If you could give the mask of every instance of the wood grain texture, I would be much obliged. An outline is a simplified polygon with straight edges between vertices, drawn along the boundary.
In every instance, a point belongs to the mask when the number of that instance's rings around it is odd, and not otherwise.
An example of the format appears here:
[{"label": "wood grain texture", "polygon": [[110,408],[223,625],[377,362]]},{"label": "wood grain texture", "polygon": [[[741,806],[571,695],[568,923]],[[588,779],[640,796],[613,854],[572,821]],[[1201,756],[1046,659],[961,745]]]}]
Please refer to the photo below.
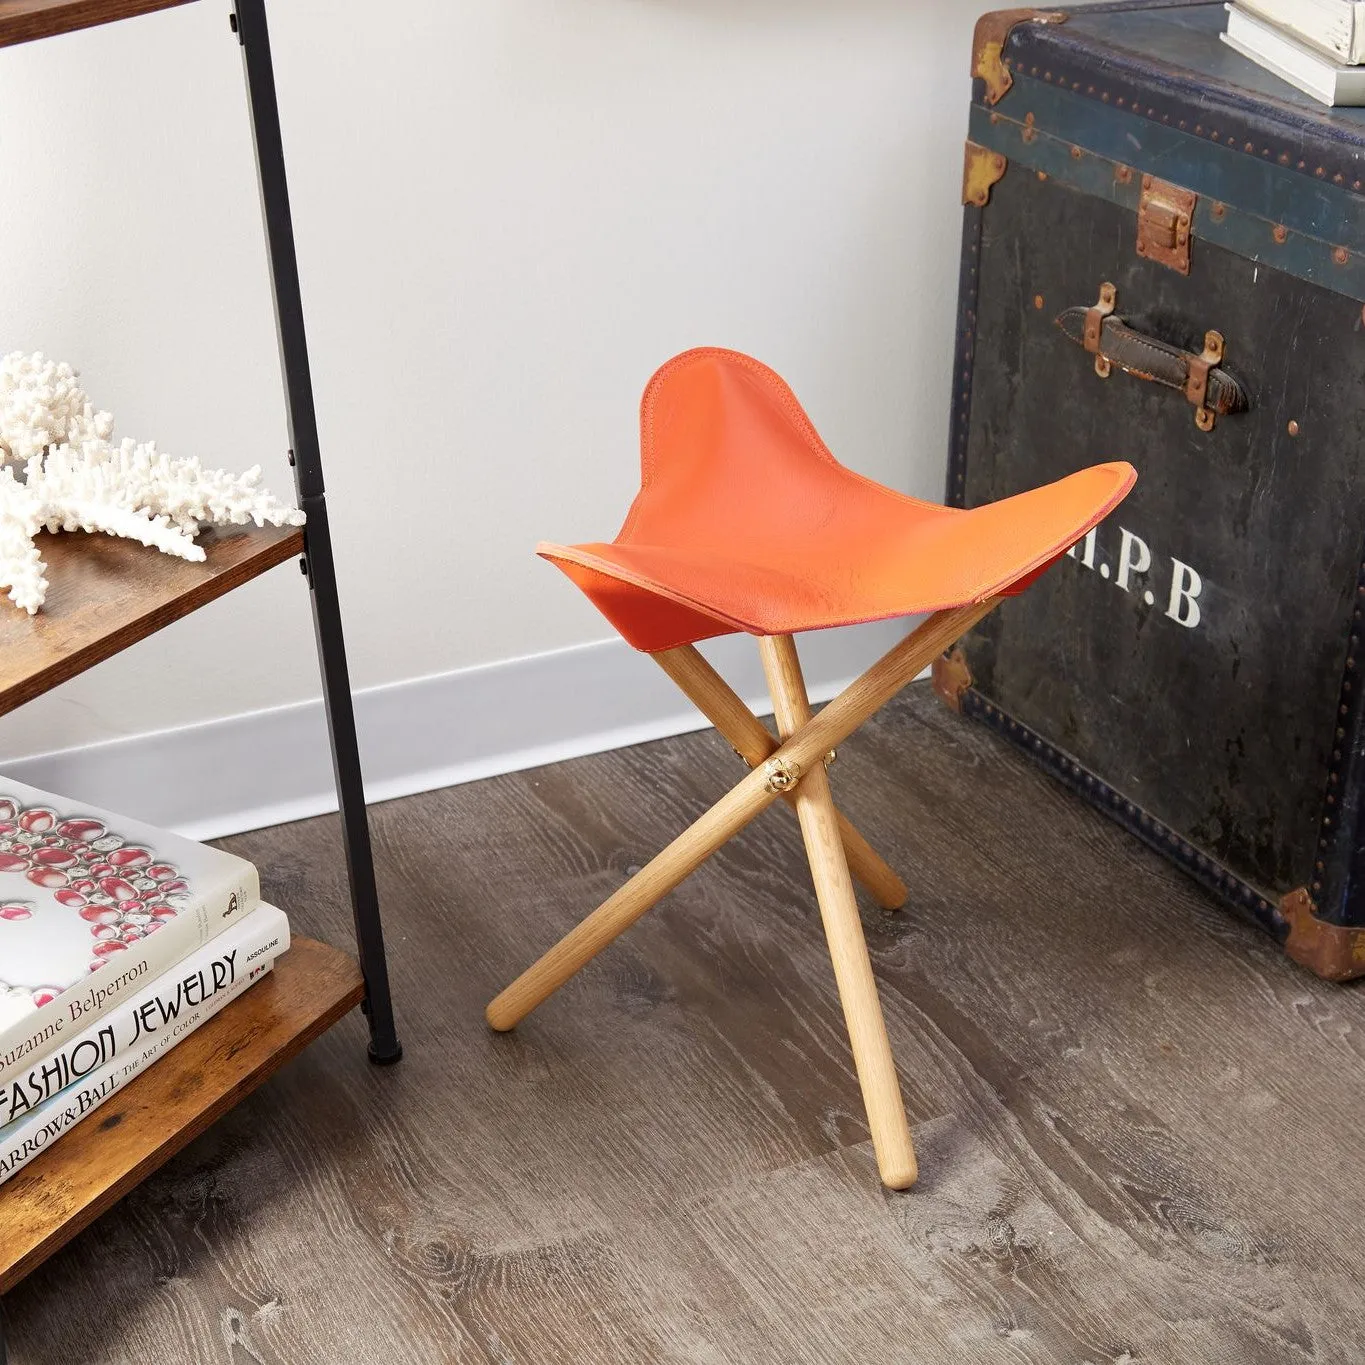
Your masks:
[{"label": "wood grain texture", "polygon": [[357,963],[341,951],[307,939],[297,940],[270,974],[200,1028],[0,1187],[0,1292],[6,1292],[345,1014],[361,1002],[363,985]]},{"label": "wood grain texture", "polygon": [[173,7],[190,2],[190,0],[0,0],[0,47],[52,36]]},{"label": "wood grain texture", "polygon": [[[841,745],[836,769],[847,814],[904,873],[913,897],[896,917],[863,902],[863,923],[914,1132],[921,1177],[909,1193],[889,1196],[879,1185],[800,835],[784,811],[758,819],[511,1036],[489,1034],[480,1014],[489,995],[731,785],[736,759],[711,731],[388,803],[371,812],[405,1062],[372,1068],[358,1012],[330,1031],[6,1297],[13,1365],[307,1365],[591,1362],[595,1365],[940,1365],[1358,1365],[1365,1334],[1365,1194],[1358,1154],[1365,1113],[1365,989],[1323,984],[987,731],[947,712],[918,684]],[[269,898],[293,907],[297,932],[343,943],[350,927],[337,825],[331,817],[238,837],[229,846],[261,864]]]},{"label": "wood grain texture", "polygon": [[207,551],[206,563],[190,563],[124,539],[80,533],[41,534],[37,543],[48,565],[49,593],[44,608],[32,617],[0,599],[0,715],[12,710],[286,560],[303,553],[303,531],[289,527],[206,532],[200,541]]},{"label": "wood grain texture", "polygon": [[[861,926],[854,887],[841,842],[838,820],[824,763],[819,763],[803,776],[795,793],[797,812],[823,923],[881,1179],[890,1189],[907,1190],[917,1179],[917,1165],[871,963]],[[785,741],[811,720],[812,712],[795,644],[788,635],[758,641],[780,735]]]}]

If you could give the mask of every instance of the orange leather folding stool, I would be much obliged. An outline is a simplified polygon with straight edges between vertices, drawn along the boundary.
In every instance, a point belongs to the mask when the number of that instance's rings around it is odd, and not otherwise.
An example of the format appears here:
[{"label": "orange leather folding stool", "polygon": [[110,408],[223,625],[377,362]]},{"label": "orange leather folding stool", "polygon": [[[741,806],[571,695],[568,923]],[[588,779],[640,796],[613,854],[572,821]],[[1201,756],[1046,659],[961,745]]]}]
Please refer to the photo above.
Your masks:
[{"label": "orange leather folding stool", "polygon": [[[836,463],[786,384],[769,368],[737,352],[699,348],[665,363],[646,387],[641,409],[642,487],[614,542],[538,548],[585,592],[632,646],[651,654],[751,767],[747,777],[489,1004],[485,1015],[493,1028],[508,1031],[764,809],[781,797],[794,804],[802,828],[882,1180],[890,1188],[905,1189],[917,1178],[915,1157],[854,895],[851,871],[886,909],[898,909],[908,897],[903,883],[834,807],[826,770],[836,747],[1005,596],[1019,592],[1110,512],[1132,488],[1136,473],[1125,463],[1102,464],[987,506],[962,511],[912,499],[862,477]],[[927,613],[927,619],[813,718],[792,637],[794,632]],[[693,646],[697,640],[738,631],[757,636],[780,735],[775,738]]]}]

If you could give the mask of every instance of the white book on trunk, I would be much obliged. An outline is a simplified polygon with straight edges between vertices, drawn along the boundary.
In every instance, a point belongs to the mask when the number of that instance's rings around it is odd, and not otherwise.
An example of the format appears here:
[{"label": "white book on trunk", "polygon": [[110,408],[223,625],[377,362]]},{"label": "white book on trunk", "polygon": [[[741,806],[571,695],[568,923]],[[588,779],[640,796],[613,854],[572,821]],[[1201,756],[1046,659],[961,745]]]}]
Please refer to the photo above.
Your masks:
[{"label": "white book on trunk", "polygon": [[1272,24],[1289,31],[1292,36],[1316,48],[1342,65],[1359,65],[1365,62],[1365,0],[1237,0],[1237,8],[1249,11]]},{"label": "white book on trunk", "polygon": [[1365,67],[1343,66],[1250,13],[1229,5],[1228,27],[1222,38],[1226,44],[1282,79],[1329,106],[1365,106]]}]

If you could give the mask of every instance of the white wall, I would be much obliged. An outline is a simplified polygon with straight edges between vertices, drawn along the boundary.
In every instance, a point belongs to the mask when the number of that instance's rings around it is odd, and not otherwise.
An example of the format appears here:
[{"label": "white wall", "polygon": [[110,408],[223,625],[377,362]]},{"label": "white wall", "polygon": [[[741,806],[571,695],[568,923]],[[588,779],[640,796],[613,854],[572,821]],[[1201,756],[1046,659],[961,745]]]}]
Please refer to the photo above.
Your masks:
[{"label": "white wall", "polygon": [[[636,483],[636,399],[653,366],[681,348],[711,342],[750,350],[784,373],[844,462],[896,486],[939,497],[945,456],[971,7],[907,0],[391,0],[377,23],[373,0],[274,0],[272,30],[324,453],[355,684],[369,687],[604,638],[606,625],[531,549],[536,538],[594,539],[614,533]],[[41,349],[74,362],[124,432],[231,466],[262,462],[276,489],[289,491],[282,406],[238,50],[220,0],[0,53],[0,349]],[[306,599],[298,574],[285,567],[0,722],[0,759],[293,703],[318,693]]]}]

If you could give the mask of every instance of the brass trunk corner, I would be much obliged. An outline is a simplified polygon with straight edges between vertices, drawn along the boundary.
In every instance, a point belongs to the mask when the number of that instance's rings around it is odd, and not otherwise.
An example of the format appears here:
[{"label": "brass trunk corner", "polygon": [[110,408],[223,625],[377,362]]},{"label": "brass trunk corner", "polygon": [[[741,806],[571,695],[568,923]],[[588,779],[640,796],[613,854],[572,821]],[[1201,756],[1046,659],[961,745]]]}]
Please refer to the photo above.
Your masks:
[{"label": "brass trunk corner", "polygon": [[939,656],[931,665],[931,678],[933,690],[944,704],[955,712],[961,713],[962,697],[972,683],[972,676],[961,649],[954,649],[948,654]]},{"label": "brass trunk corner", "polygon": [[1279,903],[1279,912],[1290,928],[1284,947],[1288,956],[1325,980],[1342,981],[1365,975],[1365,928],[1332,924],[1317,918],[1313,901],[1306,888],[1300,887],[1286,894]]},{"label": "brass trunk corner", "polygon": [[1066,14],[1058,11],[1046,11],[1030,8],[1020,8],[992,12],[982,15],[976,25],[973,41],[972,74],[985,82],[987,103],[995,106],[1011,87],[1013,79],[1003,60],[1004,47],[1010,32],[1017,24],[1030,22],[1055,25],[1066,21]]},{"label": "brass trunk corner", "polygon": [[962,200],[964,204],[984,208],[989,202],[991,187],[1002,178],[1007,168],[1008,162],[1004,155],[968,140],[965,146]]}]

